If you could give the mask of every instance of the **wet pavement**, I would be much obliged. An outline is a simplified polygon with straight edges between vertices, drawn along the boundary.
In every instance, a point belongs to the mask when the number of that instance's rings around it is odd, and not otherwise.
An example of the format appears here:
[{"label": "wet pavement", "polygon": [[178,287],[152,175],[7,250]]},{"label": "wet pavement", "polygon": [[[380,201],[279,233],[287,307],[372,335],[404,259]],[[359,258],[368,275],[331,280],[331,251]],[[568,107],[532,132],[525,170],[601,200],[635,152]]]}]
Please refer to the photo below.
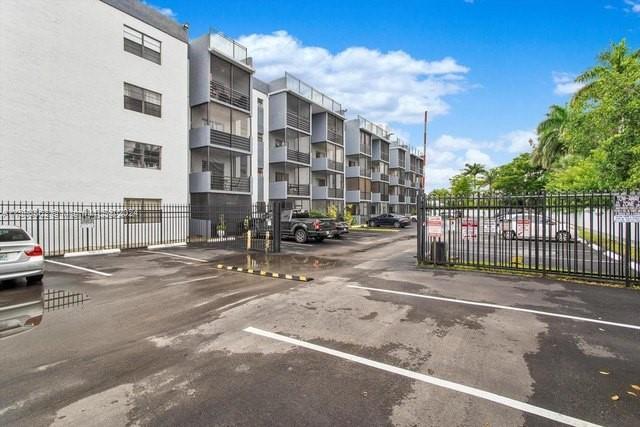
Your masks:
[{"label": "wet pavement", "polygon": [[[563,416],[600,425],[638,426],[640,410],[640,373],[640,328],[640,291],[590,286],[546,280],[459,272],[422,271],[415,268],[415,228],[393,233],[354,233],[345,240],[301,245],[283,243],[283,255],[247,254],[191,248],[125,252],[121,254],[58,260],[71,266],[48,264],[43,287],[90,297],[82,305],[46,312],[40,326],[0,341],[0,425],[386,425],[413,426],[558,425]],[[316,280],[305,283],[263,277],[216,269],[218,262],[240,267],[311,276]],[[459,386],[470,387],[500,397],[493,401]],[[508,399],[531,406],[514,408]],[[551,412],[544,417],[535,412],[540,408]],[[448,388],[432,379],[448,381]]]}]

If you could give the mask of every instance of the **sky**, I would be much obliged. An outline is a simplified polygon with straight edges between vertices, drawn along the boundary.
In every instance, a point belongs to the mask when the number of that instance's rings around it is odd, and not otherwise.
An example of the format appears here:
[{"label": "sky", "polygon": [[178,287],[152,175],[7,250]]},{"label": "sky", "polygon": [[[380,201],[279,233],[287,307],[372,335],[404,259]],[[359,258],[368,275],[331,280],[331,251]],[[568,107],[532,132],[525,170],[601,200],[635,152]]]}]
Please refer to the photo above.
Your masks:
[{"label": "sky", "polygon": [[189,23],[190,38],[196,38],[213,27],[246,45],[254,61],[257,77],[269,81],[281,76],[287,71],[343,104],[349,118],[359,114],[372,121],[386,125],[412,145],[422,148],[424,111],[429,110],[427,165],[427,188],[448,187],[448,180],[468,163],[478,162],[490,167],[506,163],[515,156],[531,149],[529,140],[536,141],[535,128],[551,105],[566,102],[579,85],[574,82],[575,76],[594,64],[598,54],[623,38],[635,49],[640,47],[640,0],[481,0],[309,1],[233,0],[222,3],[202,0],[150,0],[146,2],[181,23]]}]

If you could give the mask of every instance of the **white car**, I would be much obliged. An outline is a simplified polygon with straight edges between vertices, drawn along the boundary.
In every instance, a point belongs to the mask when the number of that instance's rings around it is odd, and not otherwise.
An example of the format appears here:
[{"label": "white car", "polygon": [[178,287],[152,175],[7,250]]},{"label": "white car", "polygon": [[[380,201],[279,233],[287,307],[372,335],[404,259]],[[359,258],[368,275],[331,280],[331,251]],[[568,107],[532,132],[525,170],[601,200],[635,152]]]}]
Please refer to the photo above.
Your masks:
[{"label": "white car", "polygon": [[44,273],[44,259],[42,246],[38,245],[28,233],[20,227],[8,225],[0,225],[0,281],[19,278],[26,278],[28,284],[36,283],[42,280]]},{"label": "white car", "polygon": [[503,239],[546,239],[566,242],[570,241],[572,236],[567,225],[554,218],[549,218],[543,219],[542,215],[537,215],[525,213],[517,213],[519,214],[504,215],[497,220],[497,231],[502,233]]}]

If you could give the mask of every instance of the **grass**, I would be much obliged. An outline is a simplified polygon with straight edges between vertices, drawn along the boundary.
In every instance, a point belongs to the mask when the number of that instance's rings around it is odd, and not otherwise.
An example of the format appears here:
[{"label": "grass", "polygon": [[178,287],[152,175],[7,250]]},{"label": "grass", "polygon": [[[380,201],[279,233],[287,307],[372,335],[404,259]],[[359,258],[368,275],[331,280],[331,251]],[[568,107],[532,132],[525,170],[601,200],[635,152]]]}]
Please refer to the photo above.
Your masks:
[{"label": "grass", "polygon": [[[581,227],[578,227],[578,236],[586,241],[586,242],[594,244],[600,247],[600,249],[614,253],[620,256],[624,256],[625,242],[622,242],[602,233],[592,232]],[[639,261],[639,254],[637,253],[636,246],[632,244],[631,251],[631,261]]]}]

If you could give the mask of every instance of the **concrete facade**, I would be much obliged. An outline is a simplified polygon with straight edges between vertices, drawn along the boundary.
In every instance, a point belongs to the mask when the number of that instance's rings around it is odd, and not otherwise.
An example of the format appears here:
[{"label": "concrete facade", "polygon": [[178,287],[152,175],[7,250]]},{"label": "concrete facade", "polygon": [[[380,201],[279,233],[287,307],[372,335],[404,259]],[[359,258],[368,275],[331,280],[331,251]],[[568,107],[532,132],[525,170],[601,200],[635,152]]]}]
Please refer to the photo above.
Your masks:
[{"label": "concrete facade", "polygon": [[[136,3],[133,8],[123,7],[126,2],[78,1],[59,1],[35,0],[27,1],[9,0],[3,2],[0,20],[4,35],[0,40],[2,66],[0,116],[2,120],[0,127],[0,165],[1,199],[120,202],[125,198],[159,199],[164,203],[187,203],[188,153],[186,146],[188,131],[188,49],[186,33],[181,26],[147,7]],[[124,108],[124,82],[161,94],[161,116],[157,117]],[[161,146],[161,169],[124,166],[124,140]],[[125,25],[160,42],[161,60],[160,65],[123,49]],[[146,23],[153,22],[166,31]]]}]

